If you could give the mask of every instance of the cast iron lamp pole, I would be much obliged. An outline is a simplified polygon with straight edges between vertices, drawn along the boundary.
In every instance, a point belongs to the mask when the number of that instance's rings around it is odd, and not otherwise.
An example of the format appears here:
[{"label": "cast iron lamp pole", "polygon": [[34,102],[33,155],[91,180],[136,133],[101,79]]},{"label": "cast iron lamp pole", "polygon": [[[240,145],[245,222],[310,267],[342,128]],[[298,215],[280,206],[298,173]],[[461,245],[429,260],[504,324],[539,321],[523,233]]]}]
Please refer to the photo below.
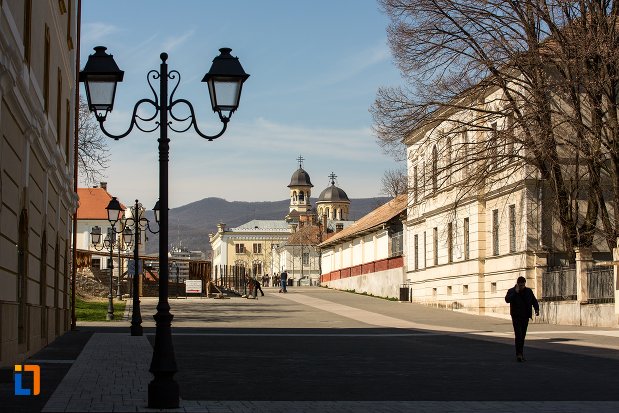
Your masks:
[{"label": "cast iron lamp pole", "polygon": [[[168,257],[168,175],[169,147],[168,128],[176,132],[185,132],[192,126],[198,135],[210,141],[223,135],[232,114],[238,107],[243,83],[249,76],[243,69],[237,58],[231,56],[229,48],[220,48],[220,55],[215,58],[209,71],[202,80],[208,84],[212,110],[217,113],[223,125],[221,131],[217,135],[210,136],[203,134],[198,127],[192,104],[184,99],[174,99],[174,94],[180,82],[180,73],[175,70],[168,72],[167,53],[161,53],[160,71],[151,70],[147,75],[147,80],[155,99],[141,99],[135,104],[130,125],[127,131],[119,135],[110,134],[104,126],[107,114],[112,110],[117,82],[122,81],[124,72],[119,69],[112,56],[107,54],[104,46],[97,46],[79,75],[80,82],[84,82],[89,108],[94,113],[102,131],[106,136],[118,140],[130,134],[134,126],[144,132],[152,132],[159,128],[159,178],[160,226],[159,249],[159,299],[155,316],[156,325],[155,341],[150,371],[154,376],[148,387],[148,408],[177,408],[179,404],[179,387],[173,376],[178,371],[172,342],[171,323],[173,318],[168,301],[169,262]],[[138,114],[138,109],[143,103],[154,107],[155,113],[150,117],[143,117]],[[176,105],[185,106],[189,111],[189,115],[174,116],[173,110]],[[137,121],[150,122],[154,121],[155,126],[150,129],[143,129]],[[168,97],[168,79],[178,80],[171,93]],[[182,126],[178,129],[173,128],[169,118],[182,124],[189,123],[186,127]],[[154,90],[150,79],[159,80],[159,94]]]},{"label": "cast iron lamp pole", "polygon": [[[114,319],[113,292],[113,271],[114,267],[113,260],[113,254],[116,243],[116,234],[121,233],[116,231],[115,226],[123,209],[116,197],[113,197],[106,208],[108,215],[108,221],[110,222],[110,226],[108,233],[100,247],[99,246],[102,234],[100,226],[96,226],[91,229],[91,242],[96,251],[109,250],[110,254],[110,282],[108,298],[108,308],[106,318],[106,320],[110,321]],[[123,239],[125,246],[130,247],[131,243],[131,239],[130,234],[123,233]],[[118,246],[119,254],[121,250],[121,246],[119,242]]]},{"label": "cast iron lamp pole", "polygon": [[[132,297],[132,317],[130,331],[132,336],[143,336],[142,321],[139,296],[139,246],[141,243],[141,232],[148,231],[155,234],[160,230],[154,230],[150,228],[150,221],[142,215],[144,210],[142,205],[136,198],[134,206],[130,207],[131,213],[131,217],[126,219],[125,222],[127,229],[133,226],[132,234],[134,239],[134,248],[133,252],[134,266],[134,271],[132,283],[133,294]],[[159,201],[158,201],[153,209],[155,216],[155,220],[159,225]]]}]

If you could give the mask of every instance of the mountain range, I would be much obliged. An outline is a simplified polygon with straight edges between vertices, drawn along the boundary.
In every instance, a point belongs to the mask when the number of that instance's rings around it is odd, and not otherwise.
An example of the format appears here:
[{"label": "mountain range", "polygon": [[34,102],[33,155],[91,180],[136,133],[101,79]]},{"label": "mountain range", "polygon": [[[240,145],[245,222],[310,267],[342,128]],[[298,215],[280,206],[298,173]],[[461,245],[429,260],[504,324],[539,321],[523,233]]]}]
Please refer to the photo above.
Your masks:
[{"label": "mountain range", "polygon": [[[255,219],[262,220],[272,220],[283,219],[289,212],[290,200],[255,202],[231,201],[214,197],[209,197],[180,207],[169,209],[169,243],[173,246],[181,246],[190,250],[210,251],[209,234],[217,232],[217,224],[221,222],[225,223],[227,228],[233,228]],[[387,197],[351,199],[349,220],[357,220],[391,199]],[[149,234],[145,253],[149,254],[158,252],[158,234]],[[153,218],[152,211],[148,211],[151,215],[149,219]]]}]

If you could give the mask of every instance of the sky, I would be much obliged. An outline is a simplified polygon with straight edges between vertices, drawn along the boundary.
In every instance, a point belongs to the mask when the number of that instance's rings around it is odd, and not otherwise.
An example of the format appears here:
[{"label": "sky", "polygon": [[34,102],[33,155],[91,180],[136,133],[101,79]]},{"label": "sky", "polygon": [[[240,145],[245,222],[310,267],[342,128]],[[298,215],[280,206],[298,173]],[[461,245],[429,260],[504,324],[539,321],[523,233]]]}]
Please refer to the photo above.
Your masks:
[{"label": "sky", "polygon": [[[396,86],[402,83],[388,47],[386,32],[388,21],[374,0],[228,0],[224,2],[204,0],[112,0],[100,1],[84,0],[82,6],[81,68],[96,45],[105,46],[125,74],[117,89],[115,105],[105,124],[108,131],[119,135],[128,128],[135,103],[141,99],[154,97],[146,80],[149,70],[159,70],[161,52],[168,52],[168,69],[180,72],[180,83],[174,97],[192,102],[200,129],[210,135],[220,132],[221,122],[211,109],[206,84],[200,82],[221,47],[230,47],[250,77],[244,84],[239,108],[232,116],[227,133],[210,143],[190,130],[184,133],[170,132],[169,204],[172,209],[211,196],[233,201],[277,201],[289,198],[288,182],[299,165],[297,159],[300,155],[313,184],[312,201],[330,184],[329,175],[335,172],[337,184],[351,198],[381,197],[381,178],[386,170],[402,167],[380,149],[372,132],[372,118],[369,110],[380,86]],[[110,166],[104,173],[109,192],[126,205],[138,198],[148,209],[158,198],[158,132],[144,133],[137,130],[119,141],[108,139]],[[139,113],[148,114],[153,110],[143,104]]]}]

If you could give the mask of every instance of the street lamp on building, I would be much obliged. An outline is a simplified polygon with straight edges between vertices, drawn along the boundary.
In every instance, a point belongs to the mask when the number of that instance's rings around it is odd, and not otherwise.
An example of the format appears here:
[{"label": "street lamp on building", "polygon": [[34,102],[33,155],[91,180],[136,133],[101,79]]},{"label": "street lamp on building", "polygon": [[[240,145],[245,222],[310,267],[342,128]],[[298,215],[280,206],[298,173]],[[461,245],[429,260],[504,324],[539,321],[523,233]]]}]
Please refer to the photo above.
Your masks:
[{"label": "street lamp on building", "polygon": [[[107,136],[116,140],[126,137],[135,127],[144,132],[152,132],[159,129],[159,178],[160,226],[159,249],[160,270],[159,279],[159,300],[157,305],[155,342],[150,371],[154,376],[148,387],[148,408],[175,408],[179,406],[179,388],[174,378],[177,368],[172,341],[171,324],[173,318],[168,301],[168,283],[169,277],[168,250],[168,170],[169,146],[168,129],[179,133],[187,131],[192,127],[198,135],[210,141],[223,135],[231,116],[238,108],[243,84],[248,77],[237,58],[233,57],[229,48],[221,48],[219,56],[215,57],[211,67],[202,80],[207,83],[212,110],[218,114],[223,126],[219,133],[211,136],[202,133],[199,129],[192,104],[185,99],[175,99],[174,94],[180,82],[180,73],[175,70],[168,72],[167,53],[161,53],[160,71],[152,70],[147,73],[147,80],[155,98],[141,99],[135,104],[129,127],[124,133],[117,135],[112,134],[105,129],[104,125],[107,115],[113,109],[117,82],[122,82],[124,74],[104,46],[97,46],[79,75],[80,82],[84,82],[89,108],[94,113],[102,132]],[[142,105],[151,106],[155,112],[152,116],[145,117],[137,113]],[[189,115],[174,115],[174,109],[184,107],[189,111]],[[150,80],[159,80],[159,90],[158,95]],[[172,92],[168,94],[168,80],[175,82]],[[138,122],[155,124],[149,129],[144,129]],[[172,125],[176,121],[180,126]]]},{"label": "street lamp on building", "polygon": [[[122,230],[116,231],[116,224],[119,220],[119,216],[124,209],[114,196],[106,208],[108,215],[108,220],[110,223],[110,227],[102,243],[101,240],[102,234],[100,226],[96,226],[91,229],[91,242],[93,247],[98,251],[109,250],[110,256],[109,255],[110,280],[108,299],[108,307],[106,319],[109,321],[114,319],[113,292],[113,269],[114,271],[113,255],[115,247],[120,252],[127,250],[131,247],[132,240],[131,235],[123,232]],[[123,234],[122,238],[117,239],[117,234]],[[119,281],[120,283],[120,274]]]}]

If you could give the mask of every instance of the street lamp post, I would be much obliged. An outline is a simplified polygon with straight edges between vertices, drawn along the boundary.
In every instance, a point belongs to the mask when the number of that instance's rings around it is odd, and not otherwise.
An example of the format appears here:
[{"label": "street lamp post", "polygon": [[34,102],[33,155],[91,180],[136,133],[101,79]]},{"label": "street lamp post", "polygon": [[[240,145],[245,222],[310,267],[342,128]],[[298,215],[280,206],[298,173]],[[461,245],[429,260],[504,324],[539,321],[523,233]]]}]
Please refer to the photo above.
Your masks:
[{"label": "street lamp post", "polygon": [[[117,197],[113,197],[106,208],[108,212],[108,220],[110,223],[110,227],[106,236],[101,246],[100,245],[102,233],[100,227],[96,226],[91,229],[91,242],[96,251],[109,250],[110,254],[109,259],[110,277],[110,281],[108,297],[108,307],[106,320],[110,321],[114,319],[113,292],[113,271],[114,267],[113,260],[114,247],[117,246],[119,253],[124,250],[130,248],[132,241],[130,235],[122,231],[116,231],[116,224],[119,219],[120,213],[124,210],[116,198]],[[123,232],[123,238],[117,242],[116,235]]]},{"label": "street lamp post", "polygon": [[[106,48],[98,45],[79,75],[80,82],[84,82],[89,108],[94,113],[102,132],[107,136],[116,140],[126,137],[135,127],[144,132],[152,132],[159,128],[159,181],[160,223],[159,252],[159,299],[155,316],[156,328],[154,349],[150,369],[154,377],[148,387],[148,408],[177,408],[179,404],[179,388],[174,378],[177,368],[172,340],[171,327],[173,316],[170,312],[168,297],[169,268],[168,263],[168,180],[169,144],[168,129],[180,133],[187,131],[191,126],[198,135],[210,141],[223,135],[232,114],[238,107],[243,83],[249,76],[243,69],[237,58],[233,57],[229,48],[220,48],[220,55],[215,58],[209,71],[202,80],[207,83],[213,112],[217,112],[223,125],[221,131],[213,136],[205,135],[199,130],[192,104],[185,99],[174,99],[174,94],[180,82],[180,73],[175,70],[168,72],[167,53],[161,53],[160,71],[152,70],[147,73],[147,80],[155,99],[141,99],[135,104],[130,124],[127,131],[119,135],[109,134],[104,125],[108,112],[112,111],[117,83],[122,81],[124,75],[112,57],[105,52]],[[152,106],[156,112],[150,117],[143,117],[138,114],[138,109],[142,104]],[[183,106],[189,110],[189,115],[178,116],[173,113],[174,107]],[[143,129],[137,122],[154,122],[155,126],[150,129]],[[176,85],[168,95],[168,79],[176,80]],[[159,91],[157,95],[150,79],[159,81]],[[181,127],[172,127],[174,121],[178,122]]]},{"label": "street lamp post", "polygon": [[[130,331],[132,336],[143,336],[143,329],[141,325],[142,321],[139,296],[139,246],[141,243],[141,232],[148,231],[155,234],[160,230],[154,230],[150,228],[150,221],[143,215],[144,209],[136,198],[134,205],[130,208],[131,216],[125,220],[125,231],[129,230],[133,237],[134,241],[133,260],[134,258],[134,272],[132,282],[132,287],[133,291],[132,298],[132,317]],[[155,221],[159,224],[159,203],[158,201],[153,209],[155,217]],[[133,226],[133,230],[129,229]]]}]

